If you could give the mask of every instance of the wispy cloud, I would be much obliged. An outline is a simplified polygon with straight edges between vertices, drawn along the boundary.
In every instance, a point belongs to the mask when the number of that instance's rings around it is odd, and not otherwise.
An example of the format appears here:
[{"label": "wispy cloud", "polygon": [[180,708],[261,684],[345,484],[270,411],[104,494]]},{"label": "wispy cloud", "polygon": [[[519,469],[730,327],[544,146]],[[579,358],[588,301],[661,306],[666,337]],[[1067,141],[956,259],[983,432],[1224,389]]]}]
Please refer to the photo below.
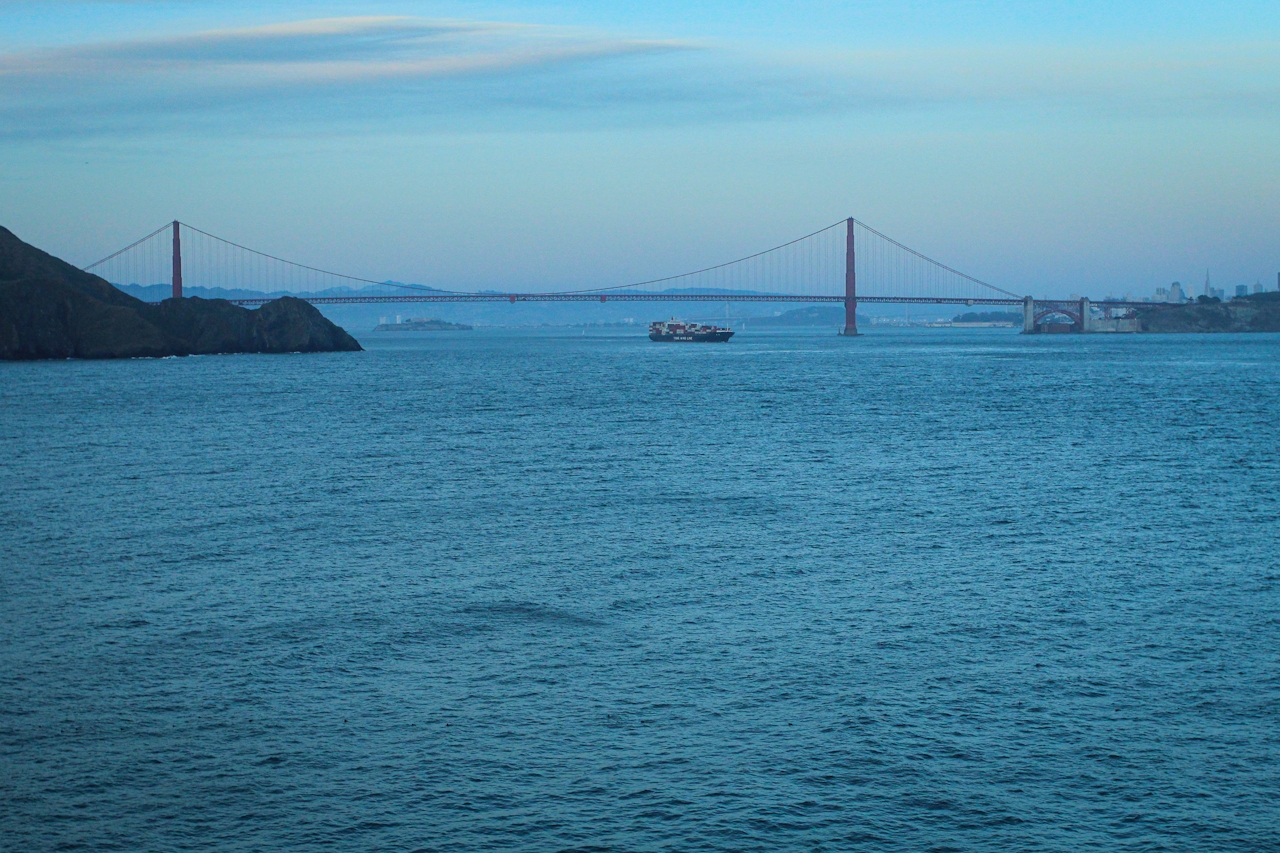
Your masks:
[{"label": "wispy cloud", "polygon": [[829,52],[755,52],[678,40],[644,39],[527,24],[390,17],[348,17],[0,54],[0,136],[38,138],[63,135],[209,129],[251,133],[416,126],[525,126],[529,122],[683,122],[742,117],[771,118],[818,112],[954,109],[1071,109],[1089,112],[1155,114],[1232,110],[1275,112],[1280,103],[1280,46],[1272,44],[1145,47],[927,47]]},{"label": "wispy cloud", "polygon": [[529,25],[484,22],[424,21],[402,17],[363,17],[314,20],[233,30],[215,31],[171,38],[88,45],[14,55],[0,59],[0,75],[23,82],[108,83],[160,75],[179,75],[204,87],[229,84],[274,86],[282,83],[319,84],[407,77],[427,77],[570,62],[575,60],[668,50],[683,46],[674,42],[596,37]]},{"label": "wispy cloud", "polygon": [[0,55],[0,112],[9,135],[40,135],[126,128],[148,120],[164,125],[209,112],[246,111],[261,102],[320,98],[377,99],[391,94],[421,91],[422,84],[455,85],[460,81],[506,79],[582,68],[637,57],[691,49],[693,45],[676,41],[624,38],[564,29],[502,22],[434,21],[403,17],[358,17],[312,20],[160,38],[80,45]]}]

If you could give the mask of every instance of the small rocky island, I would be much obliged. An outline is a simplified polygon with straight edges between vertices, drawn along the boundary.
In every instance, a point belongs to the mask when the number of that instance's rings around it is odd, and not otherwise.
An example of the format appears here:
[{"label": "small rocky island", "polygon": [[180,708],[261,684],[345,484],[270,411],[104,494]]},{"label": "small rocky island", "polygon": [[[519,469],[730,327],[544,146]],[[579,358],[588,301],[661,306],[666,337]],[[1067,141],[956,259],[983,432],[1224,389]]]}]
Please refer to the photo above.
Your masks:
[{"label": "small rocky island", "polygon": [[428,331],[446,331],[473,330],[472,326],[465,324],[450,323],[436,318],[410,318],[403,322],[389,323],[381,323],[374,328],[375,332]]},{"label": "small rocky island", "polygon": [[1170,333],[1241,332],[1280,332],[1280,292],[1265,292],[1235,298],[1225,302],[1217,298],[1201,297],[1192,303],[1151,306],[1137,309],[1138,326],[1141,332]]},{"label": "small rocky island", "polygon": [[361,351],[361,344],[304,300],[283,296],[251,311],[221,299],[209,300],[193,297],[147,303],[125,293],[98,276],[89,274],[20,240],[9,230],[0,226],[0,360],[156,357],[199,354]]}]

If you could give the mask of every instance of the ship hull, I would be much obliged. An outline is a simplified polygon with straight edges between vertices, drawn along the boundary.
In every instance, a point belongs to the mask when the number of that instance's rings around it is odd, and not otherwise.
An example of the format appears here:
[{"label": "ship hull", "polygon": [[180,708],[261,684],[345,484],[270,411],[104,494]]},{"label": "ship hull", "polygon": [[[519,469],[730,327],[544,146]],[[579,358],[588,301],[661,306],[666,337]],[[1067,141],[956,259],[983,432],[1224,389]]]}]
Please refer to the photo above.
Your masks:
[{"label": "ship hull", "polygon": [[651,341],[660,342],[727,342],[735,333],[726,329],[714,332],[706,333],[668,333],[650,332],[649,336]]}]

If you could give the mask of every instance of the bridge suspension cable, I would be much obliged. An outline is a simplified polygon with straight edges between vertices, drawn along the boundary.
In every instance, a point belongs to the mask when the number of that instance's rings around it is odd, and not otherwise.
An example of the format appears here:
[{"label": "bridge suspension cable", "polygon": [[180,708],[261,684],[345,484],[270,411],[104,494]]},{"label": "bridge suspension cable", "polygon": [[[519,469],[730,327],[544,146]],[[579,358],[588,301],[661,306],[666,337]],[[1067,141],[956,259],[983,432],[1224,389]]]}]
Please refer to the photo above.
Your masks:
[{"label": "bridge suspension cable", "polygon": [[[857,219],[853,219],[854,224],[861,230],[915,258],[942,274],[958,277],[960,279],[1002,295],[1014,298],[1020,298],[1017,294],[980,280],[933,259],[887,236]],[[872,242],[872,249],[876,248],[876,244]]]},{"label": "bridge suspension cable", "polygon": [[111,254],[106,257],[83,268],[84,271],[90,271],[103,265],[126,253],[160,234],[170,228],[172,224],[165,224],[147,235],[135,241],[129,245]]}]

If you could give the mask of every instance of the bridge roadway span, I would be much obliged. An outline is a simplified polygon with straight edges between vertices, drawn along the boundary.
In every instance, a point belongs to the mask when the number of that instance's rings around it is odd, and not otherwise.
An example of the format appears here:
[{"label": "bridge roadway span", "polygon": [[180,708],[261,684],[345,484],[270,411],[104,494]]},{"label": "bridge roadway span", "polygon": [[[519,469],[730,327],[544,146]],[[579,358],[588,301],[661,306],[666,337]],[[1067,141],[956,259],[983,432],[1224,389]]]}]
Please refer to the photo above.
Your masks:
[{"label": "bridge roadway span", "polygon": [[[514,293],[416,293],[400,295],[297,296],[303,300],[316,304],[470,303],[519,302],[777,302],[802,303],[844,303],[849,300],[843,295],[725,294],[659,293],[655,292],[625,293]],[[857,303],[880,304],[926,304],[1002,306],[1022,307],[1026,300],[1015,298],[971,298],[869,296],[859,295],[852,301]],[[1035,299],[1034,304],[1038,307],[1076,309],[1080,300]],[[1150,303],[1117,301],[1090,302],[1094,307],[1117,309],[1150,307]],[[273,300],[267,297],[228,300],[243,307],[256,307]]]}]

